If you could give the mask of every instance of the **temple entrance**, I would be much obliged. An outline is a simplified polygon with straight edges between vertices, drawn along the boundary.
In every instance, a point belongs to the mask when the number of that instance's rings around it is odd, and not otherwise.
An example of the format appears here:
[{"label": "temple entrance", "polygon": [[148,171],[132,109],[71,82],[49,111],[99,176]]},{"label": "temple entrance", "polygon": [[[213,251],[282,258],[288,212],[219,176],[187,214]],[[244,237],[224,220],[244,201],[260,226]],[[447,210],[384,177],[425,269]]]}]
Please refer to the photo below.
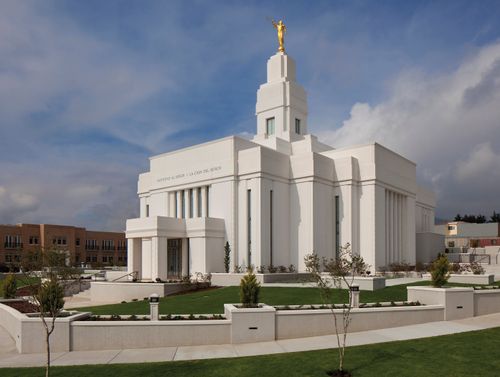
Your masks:
[{"label": "temple entrance", "polygon": [[167,239],[167,249],[168,261],[167,259],[168,268],[167,275],[169,279],[182,279],[182,239]]}]

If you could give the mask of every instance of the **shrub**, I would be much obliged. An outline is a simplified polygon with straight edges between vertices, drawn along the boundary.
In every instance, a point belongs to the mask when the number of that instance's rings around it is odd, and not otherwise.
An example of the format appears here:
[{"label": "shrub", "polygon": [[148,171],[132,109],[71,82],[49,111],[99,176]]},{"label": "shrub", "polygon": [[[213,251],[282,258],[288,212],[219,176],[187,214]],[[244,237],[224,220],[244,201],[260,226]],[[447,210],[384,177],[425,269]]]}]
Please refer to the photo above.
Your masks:
[{"label": "shrub", "polygon": [[239,265],[235,265],[234,268],[234,272],[237,273],[242,273],[244,269],[240,266]]},{"label": "shrub", "polygon": [[458,263],[450,263],[449,268],[450,266],[450,272],[453,273],[460,273],[462,272],[462,268],[460,264]]},{"label": "shrub", "polygon": [[231,248],[230,247],[229,242],[226,242],[225,246],[224,247],[224,268],[226,273],[229,273],[230,259]]},{"label": "shrub", "polygon": [[39,294],[40,312],[43,313],[56,314],[63,308],[64,304],[64,289],[57,281],[53,280],[49,280],[41,285],[40,288]]},{"label": "shrub", "polygon": [[296,271],[295,266],[292,264],[291,263],[288,267],[288,272],[293,273]]},{"label": "shrub", "polygon": [[480,264],[476,262],[472,262],[471,264],[470,262],[470,269],[473,274],[477,275],[484,274],[485,270]]},{"label": "shrub", "polygon": [[241,279],[240,286],[240,301],[243,307],[256,307],[258,304],[260,289],[260,284],[257,280],[255,275],[252,270],[249,270],[245,276]]},{"label": "shrub", "polygon": [[16,294],[17,287],[15,275],[11,274],[8,274],[4,281],[3,286],[3,297],[7,299],[10,299],[15,298]]},{"label": "shrub", "polygon": [[261,274],[265,273],[265,266],[257,266],[256,269],[257,273]]},{"label": "shrub", "polygon": [[269,273],[276,273],[278,270],[278,268],[274,266],[272,264],[267,267]]},{"label": "shrub", "polygon": [[287,268],[286,266],[279,266],[278,269],[280,273],[286,273],[288,269]]},{"label": "shrub", "polygon": [[434,287],[441,287],[446,284],[450,276],[449,270],[450,270],[449,262],[446,256],[442,255],[432,263],[431,276],[432,282]]}]

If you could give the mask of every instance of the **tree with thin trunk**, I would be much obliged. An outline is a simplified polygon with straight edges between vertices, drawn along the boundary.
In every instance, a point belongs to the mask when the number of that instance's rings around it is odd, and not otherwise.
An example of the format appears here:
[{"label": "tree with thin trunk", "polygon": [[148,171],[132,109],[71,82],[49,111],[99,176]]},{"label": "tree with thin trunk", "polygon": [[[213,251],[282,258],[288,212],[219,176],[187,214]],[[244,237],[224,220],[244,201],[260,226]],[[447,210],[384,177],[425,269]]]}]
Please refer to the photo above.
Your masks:
[{"label": "tree with thin trunk", "polygon": [[[350,244],[340,247],[335,258],[324,258],[320,259],[318,255],[313,253],[306,255],[304,259],[306,270],[310,273],[319,289],[323,304],[328,305],[332,313],[337,341],[337,347],[339,359],[339,364],[338,369],[328,373],[332,376],[346,377],[351,376],[350,372],[344,370],[345,349],[349,327],[351,320],[352,301],[351,296],[355,276],[360,275],[365,273],[369,266],[365,263],[362,257],[353,253]],[[337,305],[334,302],[334,296],[340,297],[340,292],[347,287],[349,292],[349,303]],[[338,295],[333,294],[337,291]]]},{"label": "tree with thin trunk", "polygon": [[68,251],[54,248],[40,248],[40,249],[24,252],[21,260],[20,267],[24,279],[29,293],[29,299],[34,306],[38,309],[38,315],[43,325],[45,331],[46,349],[47,356],[46,363],[46,377],[50,377],[51,357],[50,338],[56,328],[56,319],[61,315],[64,304],[64,297],[65,287],[80,278],[80,272],[75,268],[68,265]]}]

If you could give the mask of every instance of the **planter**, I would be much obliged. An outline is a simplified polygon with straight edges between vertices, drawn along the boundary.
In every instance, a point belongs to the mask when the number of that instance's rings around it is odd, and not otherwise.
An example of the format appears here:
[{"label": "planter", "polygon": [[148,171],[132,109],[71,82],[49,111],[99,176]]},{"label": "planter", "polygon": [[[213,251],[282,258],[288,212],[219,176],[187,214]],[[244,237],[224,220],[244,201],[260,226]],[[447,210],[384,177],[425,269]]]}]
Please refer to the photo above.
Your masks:
[{"label": "planter", "polygon": [[[480,275],[471,274],[465,273],[467,274],[451,274],[448,282],[453,283],[475,284],[488,285],[494,283],[494,274],[478,274]],[[431,280],[431,274],[423,274],[422,276],[424,279]]]},{"label": "planter", "polygon": [[224,304],[224,314],[226,318],[232,322],[231,333],[231,343],[248,343],[268,341],[275,341],[275,320],[276,308],[260,303],[258,308],[242,308],[238,307],[234,304]]},{"label": "planter", "polygon": [[407,286],[408,297],[408,301],[417,301],[425,305],[440,305],[444,307],[444,320],[452,320],[466,318],[474,316],[474,288],[468,288],[451,287],[447,288],[439,288],[424,286]]}]

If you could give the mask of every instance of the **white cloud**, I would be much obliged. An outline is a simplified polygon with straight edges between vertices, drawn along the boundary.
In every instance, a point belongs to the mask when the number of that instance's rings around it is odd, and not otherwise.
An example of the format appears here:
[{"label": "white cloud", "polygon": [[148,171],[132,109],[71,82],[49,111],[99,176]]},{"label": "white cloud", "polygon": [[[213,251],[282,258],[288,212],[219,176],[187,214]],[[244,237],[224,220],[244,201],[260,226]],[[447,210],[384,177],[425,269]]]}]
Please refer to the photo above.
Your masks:
[{"label": "white cloud", "polygon": [[[461,63],[455,71],[431,77],[422,72],[414,71],[400,73],[393,82],[390,94],[386,100],[376,105],[357,103],[352,107],[349,118],[337,130],[323,130],[319,133],[332,145],[337,147],[376,141],[389,147],[417,162],[420,176],[439,193],[438,204],[443,214],[447,216],[471,207],[489,213],[492,206],[500,206],[493,193],[500,186],[499,157],[494,151],[500,149],[500,42],[479,49]],[[488,185],[481,184],[487,175]]]},{"label": "white cloud", "polygon": [[39,207],[39,203],[38,199],[34,196],[29,194],[17,191],[12,191],[3,186],[0,186],[0,219],[5,222],[13,222],[18,215],[30,212],[35,210]]}]

